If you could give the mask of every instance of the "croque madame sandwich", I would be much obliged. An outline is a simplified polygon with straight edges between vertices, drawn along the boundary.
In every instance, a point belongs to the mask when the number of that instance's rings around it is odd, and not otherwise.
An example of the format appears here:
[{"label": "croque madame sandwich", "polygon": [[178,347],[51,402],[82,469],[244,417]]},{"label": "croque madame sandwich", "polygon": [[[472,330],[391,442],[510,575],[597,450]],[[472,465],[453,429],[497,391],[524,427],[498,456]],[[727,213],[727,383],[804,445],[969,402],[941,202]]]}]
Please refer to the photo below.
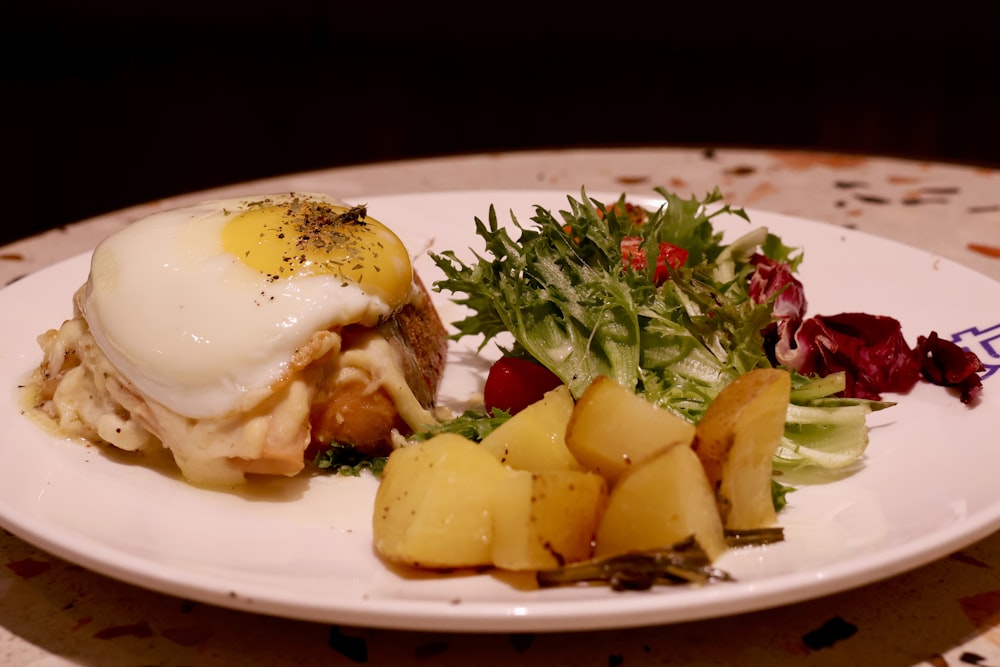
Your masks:
[{"label": "croque madame sandwich", "polygon": [[293,476],[304,468],[307,450],[337,443],[371,454],[388,454],[397,438],[435,422],[433,409],[446,353],[447,335],[403,244],[389,228],[367,215],[367,211],[321,195],[283,194],[214,201],[154,214],[133,223],[101,243],[93,253],[89,278],[74,296],[74,318],[38,337],[44,357],[35,375],[39,406],[66,434],[132,451],[166,447],[187,479],[200,484],[239,484],[250,474]]}]

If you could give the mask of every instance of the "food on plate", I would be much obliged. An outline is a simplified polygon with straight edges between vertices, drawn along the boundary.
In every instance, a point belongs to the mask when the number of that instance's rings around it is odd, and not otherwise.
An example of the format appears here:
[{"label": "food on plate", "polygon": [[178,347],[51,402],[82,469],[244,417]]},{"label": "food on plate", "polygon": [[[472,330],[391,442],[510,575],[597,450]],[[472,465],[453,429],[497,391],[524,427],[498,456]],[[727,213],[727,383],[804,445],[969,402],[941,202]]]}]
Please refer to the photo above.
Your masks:
[{"label": "food on plate", "polygon": [[[595,540],[595,558],[602,558],[640,551],[671,547],[692,537],[711,561],[718,558],[727,548],[716,498],[701,462],[689,444],[673,444],[627,471],[618,481],[610,493],[608,505]],[[768,480],[766,489],[771,488]]]},{"label": "food on plate", "polygon": [[110,236],[94,250],[87,282],[74,294],[74,317],[39,337],[44,357],[34,377],[40,410],[55,420],[63,433],[130,451],[166,448],[188,481],[205,484],[239,484],[250,474],[294,475],[303,469],[308,448],[345,442],[368,454],[388,454],[395,438],[437,422],[433,410],[446,352],[446,332],[401,240],[389,228],[368,215],[366,206],[352,206],[324,195],[288,193],[216,200],[154,213]]},{"label": "food on plate", "polygon": [[491,367],[483,388],[483,401],[486,412],[491,414],[498,409],[510,415],[515,414],[541,398],[546,392],[563,384],[561,379],[545,367],[531,360],[506,356],[496,361]]},{"label": "food on plate", "polygon": [[517,571],[552,568],[589,559],[593,552],[593,539],[604,514],[608,487],[605,479],[594,473],[582,470],[553,470],[541,472],[513,470],[494,492],[490,508],[493,526],[492,543],[492,564],[501,569]]},{"label": "food on plate", "polygon": [[94,252],[89,278],[74,296],[74,317],[38,338],[44,354],[33,381],[40,407],[65,433],[130,451],[168,451],[187,480],[202,484],[239,484],[250,475],[295,475],[312,456],[317,467],[357,474],[367,468],[380,478],[372,516],[374,548],[389,563],[425,569],[486,568],[535,572],[539,586],[601,580],[626,590],[658,583],[727,580],[713,565],[730,547],[783,540],[778,518],[787,490],[773,478],[780,467],[844,468],[860,461],[868,444],[867,415],[894,405],[881,394],[905,391],[921,378],[952,389],[971,405],[981,391],[979,359],[930,333],[910,348],[892,317],[855,313],[806,317],[805,288],[794,275],[804,255],[759,226],[729,239],[712,224],[719,215],[749,223],[745,211],[718,205],[720,193],[686,200],[659,189],[664,201],[647,210],[622,198],[605,204],[582,194],[562,212],[536,208],[532,228],[501,224],[492,206],[488,222],[474,221],[487,250],[469,265],[450,249],[430,255],[443,277],[432,286],[468,310],[450,338],[474,336],[502,352],[485,379],[481,404],[455,418],[438,418],[435,403],[449,338],[400,238],[359,207],[320,195],[292,193],[216,201],[154,214],[105,240]]},{"label": "food on plate", "polygon": [[[433,285],[470,313],[455,325],[455,337],[478,336],[480,350],[493,341],[502,352],[485,381],[484,406],[434,428],[428,441],[406,445],[388,456],[392,487],[380,486],[374,526],[377,551],[390,560],[423,567],[462,566],[454,559],[404,557],[386,546],[388,516],[400,517],[392,502],[406,503],[408,520],[439,541],[455,540],[441,532],[474,504],[476,566],[535,569],[540,587],[603,580],[617,589],[647,588],[655,583],[727,580],[712,564],[731,546],[770,543],[784,538],[777,518],[789,489],[773,479],[779,467],[845,468],[860,461],[868,444],[867,415],[892,406],[881,393],[906,391],[921,378],[960,390],[962,401],[972,402],[981,389],[976,356],[942,344],[935,334],[920,338],[915,349],[906,344],[900,323],[889,317],[859,313],[807,317],[804,287],[794,274],[804,255],[762,227],[752,228],[730,241],[712,223],[721,214],[749,223],[746,212],[719,204],[719,191],[686,201],[662,189],[663,202],[650,210],[621,199],[605,204],[581,192],[581,199],[567,197],[568,208],[555,212],[537,206],[529,227],[511,214],[511,225],[501,225],[493,205],[487,221],[474,221],[486,248],[469,263],[450,249],[431,255],[444,277]],[[449,447],[494,454],[475,459],[488,473],[460,474],[454,466],[432,464],[425,449],[450,433]],[[447,467],[451,502],[435,491],[428,512],[409,501],[425,494],[420,469],[405,464],[419,459],[436,481]],[[581,482],[565,482],[581,474],[602,481],[607,493]],[[553,531],[561,514],[565,531]]]},{"label": "food on plate", "polygon": [[533,361],[557,375],[578,399],[597,377],[604,376],[691,422],[698,423],[713,398],[739,375],[756,368],[784,367],[792,373],[791,400],[782,441],[774,456],[777,465],[843,468],[858,462],[868,445],[866,415],[893,405],[882,399],[882,392],[904,392],[921,378],[960,390],[963,400],[973,401],[981,388],[977,373],[983,368],[955,345],[930,334],[913,347],[906,344],[899,321],[879,315],[845,314],[807,318],[804,287],[794,274],[805,256],[763,227],[753,227],[731,239],[713,224],[722,215],[737,224],[750,222],[746,211],[720,204],[721,192],[685,199],[659,188],[662,201],[647,209],[629,202],[624,195],[611,202],[595,201],[581,188],[581,198],[567,197],[567,208],[555,211],[536,206],[529,226],[512,214],[510,224],[502,225],[493,205],[486,220],[476,219],[476,230],[486,248],[469,263],[452,250],[432,254],[445,277],[433,284],[471,312],[455,324],[459,336],[481,336],[480,348],[512,336],[513,342],[500,345],[503,355]]},{"label": "food on plate", "polygon": [[632,467],[676,444],[691,446],[695,436],[695,425],[670,411],[657,407],[629,389],[616,383],[606,376],[599,376],[584,390],[566,427],[565,438],[568,447],[574,457],[589,469],[598,472],[614,483]]},{"label": "food on plate", "polygon": [[[617,591],[647,590],[656,585],[703,584],[736,580],[730,573],[713,565],[709,557],[692,537],[670,546],[630,552],[619,555],[573,563],[563,566],[535,571],[536,584],[542,588],[580,584],[605,583]],[[723,530],[728,548],[739,548],[774,544],[784,540],[784,530],[778,526],[744,531]]]},{"label": "food on plate", "polygon": [[566,425],[574,412],[574,401],[566,385],[559,385],[546,393],[538,400],[517,412],[517,418],[505,421],[480,440],[480,446],[490,452],[506,465],[516,469],[534,472],[557,470],[582,470],[581,464],[570,450],[566,438]]},{"label": "food on plate", "polygon": [[710,404],[697,425],[693,449],[700,461],[715,495],[724,527],[731,529],[753,529],[771,526],[777,521],[770,485],[773,474],[774,458],[783,434],[790,394],[790,375],[786,370],[758,368],[747,372],[722,389]]},{"label": "food on plate", "polygon": [[510,472],[498,459],[474,442],[456,434],[441,434],[422,443],[397,449],[387,459],[376,495],[373,514],[373,540],[376,551],[389,561],[431,569],[486,566],[492,564],[493,530],[491,507],[494,492]]},{"label": "food on plate", "polygon": [[[537,570],[535,578],[539,587],[546,588],[579,584],[606,583],[615,591],[636,591],[647,590],[658,584],[674,585],[679,584],[705,584],[715,582],[735,581],[727,571],[712,566],[710,558],[690,539],[670,547],[627,553],[597,560],[583,561],[555,568]],[[773,535],[767,535],[755,544],[768,544],[778,540]],[[751,541],[744,544],[738,540],[727,539],[734,546],[751,546]]]},{"label": "food on plate", "polygon": [[[551,571],[583,562],[595,562],[639,552],[682,549],[686,554],[643,565],[644,572],[655,574],[684,561],[698,569],[715,561],[728,549],[737,522],[726,522],[726,516],[751,516],[762,496],[771,504],[770,459],[779,441],[788,392],[788,372],[764,368],[740,377],[716,399],[722,411],[736,413],[736,420],[721,419],[706,432],[707,447],[720,458],[725,484],[718,484],[717,463],[701,460],[695,427],[605,377],[596,379],[578,402],[573,400],[565,384],[544,394],[543,398],[510,417],[480,441],[457,433],[441,432],[425,440],[400,446],[388,456],[376,494],[373,526],[374,548],[386,561],[423,569],[483,568],[546,571],[550,579],[562,576]],[[622,454],[633,437],[642,440],[632,461],[620,467],[606,464]],[[575,425],[586,447],[574,450],[561,443]],[[505,449],[488,444],[495,434],[521,452],[506,457]],[[773,523],[754,517],[754,523],[738,529],[774,528]],[[608,416],[610,428],[598,427],[598,415]],[[559,457],[551,457],[552,442],[560,442]],[[768,474],[761,474],[757,459],[768,462]],[[748,471],[735,468],[754,460]],[[584,451],[586,459],[576,459],[575,451]],[[770,542],[781,538],[780,531],[771,535]],[[779,429],[772,427],[777,412]],[[582,424],[596,427],[581,431]]]},{"label": "food on plate", "polygon": [[481,442],[457,433],[441,433],[422,441],[401,446],[388,455],[376,493],[373,523],[375,551],[389,561],[430,569],[493,566],[509,569],[539,569],[590,557],[593,538],[607,493],[606,479],[585,469],[567,452],[561,436],[575,404],[565,387],[558,387],[502,424]]}]

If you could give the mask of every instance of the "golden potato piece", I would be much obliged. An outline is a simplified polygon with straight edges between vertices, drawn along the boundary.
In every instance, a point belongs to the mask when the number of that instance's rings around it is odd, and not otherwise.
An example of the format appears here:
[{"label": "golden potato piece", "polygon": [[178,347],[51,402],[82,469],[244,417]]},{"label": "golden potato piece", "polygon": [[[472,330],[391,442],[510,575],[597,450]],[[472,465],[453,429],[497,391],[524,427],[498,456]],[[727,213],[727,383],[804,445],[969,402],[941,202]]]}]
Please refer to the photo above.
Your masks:
[{"label": "golden potato piece", "polygon": [[569,451],[586,469],[599,473],[612,485],[629,469],[663,450],[678,444],[689,446],[695,435],[695,425],[667,410],[656,406],[605,376],[600,376],[591,383],[578,400],[567,427],[565,439]]},{"label": "golden potato piece", "polygon": [[584,471],[549,471],[539,472],[515,471],[499,484],[494,496],[493,509],[494,530],[492,560],[497,567],[510,570],[531,570],[556,567],[591,557],[593,541],[607,497],[607,485],[602,476]]},{"label": "golden potato piece", "polygon": [[595,558],[603,558],[636,551],[671,547],[693,536],[710,559],[714,560],[726,550],[727,546],[714,494],[698,457],[687,444],[678,444],[664,450],[628,470],[612,489],[596,537]]},{"label": "golden potato piece", "polygon": [[456,434],[442,434],[421,443],[397,449],[389,456],[376,494],[373,521],[374,547],[387,560],[423,568],[453,568],[491,565],[492,561],[492,500],[496,487],[512,473],[492,455],[474,442]]},{"label": "golden potato piece", "polygon": [[512,469],[534,472],[552,470],[583,470],[581,466],[567,448],[565,440],[566,425],[574,408],[574,401],[567,386],[562,385],[546,393],[543,398],[521,410],[484,438],[480,445]]},{"label": "golden potato piece", "polygon": [[790,373],[779,369],[756,369],[744,374],[725,387],[711,403],[697,426],[694,448],[705,469],[707,477],[715,492],[725,527],[732,529],[751,529],[773,525],[777,519],[771,495],[771,481],[773,473],[773,459],[784,430],[791,386]]}]

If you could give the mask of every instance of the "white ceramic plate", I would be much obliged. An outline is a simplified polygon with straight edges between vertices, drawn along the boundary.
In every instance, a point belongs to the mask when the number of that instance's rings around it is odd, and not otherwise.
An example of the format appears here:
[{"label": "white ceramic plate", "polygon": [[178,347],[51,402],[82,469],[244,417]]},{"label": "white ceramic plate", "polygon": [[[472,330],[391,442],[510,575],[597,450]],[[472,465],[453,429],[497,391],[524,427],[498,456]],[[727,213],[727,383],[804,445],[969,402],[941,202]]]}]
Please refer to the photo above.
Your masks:
[{"label": "white ceramic plate", "polygon": [[[71,295],[87,276],[88,257],[80,256],[22,279],[0,292],[0,380],[4,386],[0,415],[0,521],[11,532],[57,555],[107,575],[170,594],[239,609],[324,622],[420,630],[491,631],[557,631],[649,625],[725,615],[794,602],[865,584],[929,562],[1000,528],[1000,446],[1000,385],[987,378],[982,402],[971,410],[945,389],[921,384],[890,410],[873,415],[870,447],[861,469],[836,479],[812,480],[790,496],[790,507],[780,516],[788,539],[776,546],[731,552],[720,562],[738,581],[699,588],[661,588],[645,593],[616,593],[604,588],[529,590],[522,579],[492,575],[410,576],[386,567],[372,554],[370,522],[375,480],[317,476],[274,481],[233,493],[199,490],[178,480],[170,471],[51,435],[21,412],[15,388],[40,359],[36,336],[69,316]],[[753,225],[765,225],[807,253],[801,272],[812,314],[864,311],[898,317],[911,344],[922,334],[956,335],[988,364],[1000,364],[1000,284],[953,263],[896,243],[828,225],[752,210]],[[425,250],[481,248],[472,223],[495,203],[504,221],[510,209],[526,224],[535,204],[563,209],[566,193],[499,191],[385,196],[368,199],[369,213],[396,228],[417,257],[417,269],[429,281],[440,277]],[[443,390],[445,401],[459,408],[481,385],[490,359],[475,355],[475,340],[454,346]],[[451,323],[462,314],[444,295],[438,301],[443,319]],[[722,227],[746,229],[746,222],[729,220]],[[591,194],[609,202],[618,195]]]}]

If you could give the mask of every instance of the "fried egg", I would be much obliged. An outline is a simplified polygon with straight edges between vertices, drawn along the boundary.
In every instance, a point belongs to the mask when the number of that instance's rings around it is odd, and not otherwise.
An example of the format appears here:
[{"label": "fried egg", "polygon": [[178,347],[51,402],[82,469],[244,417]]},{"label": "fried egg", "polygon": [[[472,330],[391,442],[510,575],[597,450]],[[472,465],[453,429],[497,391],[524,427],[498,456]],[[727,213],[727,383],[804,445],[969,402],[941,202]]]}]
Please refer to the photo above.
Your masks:
[{"label": "fried egg", "polygon": [[288,376],[297,350],[317,332],[353,325],[375,326],[408,302],[415,288],[411,260],[401,240],[388,228],[367,215],[366,210],[321,195],[283,194],[237,199],[223,199],[157,213],[135,222],[101,243],[94,251],[88,280],[76,303],[102,352],[143,395],[182,415],[194,419],[220,417],[249,409],[266,397]]}]

